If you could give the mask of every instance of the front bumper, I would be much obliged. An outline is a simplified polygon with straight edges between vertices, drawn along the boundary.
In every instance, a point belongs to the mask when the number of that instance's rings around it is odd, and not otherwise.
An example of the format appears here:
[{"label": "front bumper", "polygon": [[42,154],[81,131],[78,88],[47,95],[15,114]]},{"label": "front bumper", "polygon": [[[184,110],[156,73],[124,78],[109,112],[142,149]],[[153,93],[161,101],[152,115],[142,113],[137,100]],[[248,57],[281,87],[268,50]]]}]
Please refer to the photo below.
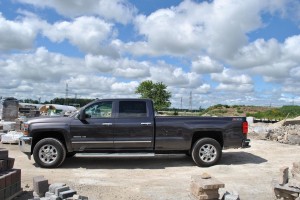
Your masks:
[{"label": "front bumper", "polygon": [[32,141],[32,137],[29,137],[23,136],[19,138],[19,147],[20,151],[21,151],[27,155],[30,160],[31,158],[31,149]]},{"label": "front bumper", "polygon": [[242,143],[242,148],[250,148],[251,147],[250,144],[250,139],[244,139]]}]

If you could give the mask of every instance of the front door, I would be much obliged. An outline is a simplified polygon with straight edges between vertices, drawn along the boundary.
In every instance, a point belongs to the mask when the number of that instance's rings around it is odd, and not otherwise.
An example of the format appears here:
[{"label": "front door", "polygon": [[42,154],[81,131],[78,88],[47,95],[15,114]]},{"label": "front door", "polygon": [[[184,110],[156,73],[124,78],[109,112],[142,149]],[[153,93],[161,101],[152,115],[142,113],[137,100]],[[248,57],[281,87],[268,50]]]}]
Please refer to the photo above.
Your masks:
[{"label": "front door", "polygon": [[120,100],[118,104],[116,117],[115,120],[115,132],[114,145],[115,149],[126,150],[153,150],[154,144],[154,121],[153,116],[150,116],[149,111],[150,108],[147,108],[147,105],[145,101],[135,100],[129,100],[125,101]]},{"label": "front door", "polygon": [[73,148],[77,151],[89,150],[106,149],[113,149],[113,139],[114,119],[112,115],[113,111],[113,101],[100,101],[102,102],[97,102],[89,106],[85,110],[86,119],[82,121],[78,119],[74,119],[71,125],[71,132],[72,140],[71,138]]}]

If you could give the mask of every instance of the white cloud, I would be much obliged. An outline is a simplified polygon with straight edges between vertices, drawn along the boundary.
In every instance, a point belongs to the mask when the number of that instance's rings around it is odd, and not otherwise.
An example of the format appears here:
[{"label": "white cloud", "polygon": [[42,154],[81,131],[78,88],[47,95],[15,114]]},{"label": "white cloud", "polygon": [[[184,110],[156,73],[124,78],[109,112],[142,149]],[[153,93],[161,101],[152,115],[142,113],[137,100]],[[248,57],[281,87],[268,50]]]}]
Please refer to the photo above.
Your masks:
[{"label": "white cloud", "polygon": [[63,0],[65,1],[57,0],[42,0],[44,1],[36,0],[18,0],[19,2],[33,5],[37,7],[43,8],[47,7],[55,9],[58,13],[64,16],[72,17],[76,17],[84,15],[95,15],[103,17],[104,19],[111,20],[124,24],[125,24],[131,21],[137,11],[135,7],[131,5],[128,1],[124,0],[87,0],[89,1],[83,0]]},{"label": "white cloud", "polygon": [[222,91],[226,91],[243,92],[253,92],[254,88],[252,84],[240,84],[242,85],[236,84],[226,84],[222,83],[220,84],[215,88],[218,90]]},{"label": "white cloud", "polygon": [[[179,4],[178,6],[164,9],[160,9],[152,13],[148,16],[142,15],[137,16],[135,23],[138,33],[145,37],[145,41],[131,42],[124,44],[124,48],[130,50],[134,53],[141,54],[140,50],[146,54],[155,55],[159,54],[176,55],[181,55],[197,54],[201,51],[220,59],[231,58],[237,50],[246,45],[248,40],[247,33],[264,26],[261,17],[261,12],[274,12],[283,8],[285,4],[284,0],[279,0],[274,3],[273,1],[247,0],[242,2],[235,0],[230,0],[226,1],[220,0],[216,0],[210,3],[206,2],[197,3],[193,1],[187,0]],[[143,47],[148,47],[149,49],[143,51]]]},{"label": "white cloud", "polygon": [[65,21],[61,22],[57,22],[52,25],[49,24],[43,28],[43,35],[44,35],[54,42],[61,42],[66,39],[72,44],[78,47],[81,51],[96,54],[112,55],[116,56],[118,52],[111,47],[107,45],[110,39],[114,37],[115,33],[113,29],[113,24],[108,23],[99,18],[93,17],[82,16],[75,19],[71,22]]},{"label": "white cloud", "polygon": [[235,71],[228,69],[225,68],[222,73],[215,73],[211,74],[211,76],[212,80],[226,84],[251,84],[252,82],[252,80],[250,76],[243,74],[241,75],[236,73]]},{"label": "white cloud", "polygon": [[193,72],[184,72],[182,68],[176,68],[171,66],[164,63],[159,63],[158,66],[150,68],[151,80],[153,80],[157,82],[162,82],[169,86],[175,86],[187,88],[194,88],[200,85],[201,85],[201,76]]},{"label": "white cloud", "polygon": [[85,59],[87,67],[91,68],[89,69],[94,69],[102,73],[110,73],[115,76],[129,78],[144,78],[149,76],[150,74],[149,67],[150,69],[150,64],[146,62],[138,62],[134,60],[130,60],[126,58],[113,59],[109,57],[104,56],[100,56],[86,55]]},{"label": "white cloud", "polygon": [[0,12],[0,25],[1,23],[0,30],[0,51],[19,50],[19,49],[23,50],[32,48],[33,46],[34,40],[37,34],[37,28],[35,27],[26,20],[24,18],[23,20],[11,21],[4,18]]},{"label": "white cloud", "polygon": [[200,74],[213,73],[222,72],[224,67],[219,63],[217,61],[213,60],[208,56],[199,56],[197,60],[192,61],[192,71],[193,71]]}]

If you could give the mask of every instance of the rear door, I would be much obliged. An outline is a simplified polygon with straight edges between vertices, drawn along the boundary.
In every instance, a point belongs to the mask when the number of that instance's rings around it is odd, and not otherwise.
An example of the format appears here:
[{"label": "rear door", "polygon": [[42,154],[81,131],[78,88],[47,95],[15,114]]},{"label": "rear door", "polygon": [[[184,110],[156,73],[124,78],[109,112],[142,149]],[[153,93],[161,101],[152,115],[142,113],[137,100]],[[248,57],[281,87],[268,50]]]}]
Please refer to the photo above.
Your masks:
[{"label": "rear door", "polygon": [[84,121],[77,119],[72,120],[71,129],[72,140],[71,138],[73,148],[77,150],[87,150],[106,149],[110,149],[114,148],[113,143],[113,135],[114,129],[113,125],[114,121],[113,114],[113,109],[114,105],[113,101],[99,101],[89,106],[85,109],[85,113],[87,117]]},{"label": "rear door", "polygon": [[114,141],[114,145],[115,149],[140,150],[153,150],[154,146],[154,120],[152,108],[146,101],[142,100],[119,100],[117,104],[116,116],[115,120]]}]

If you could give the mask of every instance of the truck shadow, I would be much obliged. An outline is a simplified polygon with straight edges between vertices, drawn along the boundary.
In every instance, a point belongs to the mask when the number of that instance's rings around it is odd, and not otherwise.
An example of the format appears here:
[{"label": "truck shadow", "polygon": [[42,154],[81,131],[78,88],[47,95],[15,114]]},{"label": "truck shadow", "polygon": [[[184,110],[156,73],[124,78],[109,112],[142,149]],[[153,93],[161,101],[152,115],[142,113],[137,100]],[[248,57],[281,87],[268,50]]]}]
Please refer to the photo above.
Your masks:
[{"label": "truck shadow", "polygon": [[267,162],[267,160],[263,158],[252,154],[247,152],[242,152],[242,151],[240,152],[223,152],[222,158],[218,164],[219,165],[234,165],[251,164],[258,164],[262,163]]},{"label": "truck shadow", "polygon": [[[60,168],[72,169],[73,168],[99,169],[162,169],[172,167],[179,167],[196,166],[193,161],[191,157],[183,155],[158,155],[154,157],[84,157],[76,156],[72,158],[67,158],[63,164]],[[223,152],[223,156],[218,165],[231,165],[254,164],[258,164],[262,163],[267,162],[267,160],[258,156],[245,152]]]}]

